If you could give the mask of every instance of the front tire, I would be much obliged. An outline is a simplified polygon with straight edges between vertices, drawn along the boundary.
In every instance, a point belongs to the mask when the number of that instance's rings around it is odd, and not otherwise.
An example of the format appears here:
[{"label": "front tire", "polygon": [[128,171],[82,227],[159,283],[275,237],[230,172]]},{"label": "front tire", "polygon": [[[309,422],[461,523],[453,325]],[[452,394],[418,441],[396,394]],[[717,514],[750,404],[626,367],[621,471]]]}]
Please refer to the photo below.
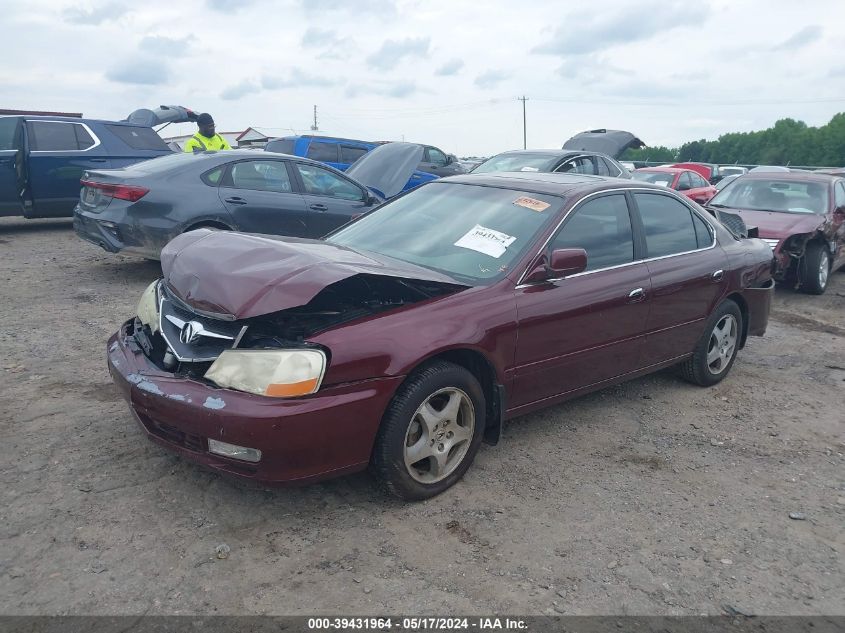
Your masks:
[{"label": "front tire", "polygon": [[389,405],[378,433],[371,461],[371,472],[387,491],[403,500],[419,500],[429,498],[441,493],[457,482],[469,468],[481,444],[485,424],[486,402],[483,390],[475,376],[465,368],[443,361],[436,361],[415,372],[401,387]]},{"label": "front tire", "polygon": [[692,356],[680,365],[681,374],[687,381],[700,386],[711,386],[721,381],[729,373],[737,354],[743,326],[741,310],[733,300],[724,300],[708,319],[702,335],[696,345]]},{"label": "front tire", "polygon": [[823,294],[827,288],[830,272],[830,256],[825,245],[818,242],[813,242],[807,245],[804,256],[801,260],[798,271],[801,291],[808,294]]}]

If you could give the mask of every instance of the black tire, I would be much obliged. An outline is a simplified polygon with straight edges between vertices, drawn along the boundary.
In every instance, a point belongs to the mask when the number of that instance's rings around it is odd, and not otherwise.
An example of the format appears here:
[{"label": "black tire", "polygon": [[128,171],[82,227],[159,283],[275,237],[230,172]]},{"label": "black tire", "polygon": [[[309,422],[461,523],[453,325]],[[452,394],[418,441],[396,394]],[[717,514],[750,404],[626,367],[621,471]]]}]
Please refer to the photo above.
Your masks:
[{"label": "black tire", "polygon": [[[724,300],[707,320],[703,333],[696,345],[692,356],[682,363],[679,367],[684,379],[700,386],[710,386],[719,382],[727,376],[736,358],[743,329],[742,314],[737,304],[731,300]],[[728,323],[728,317],[733,317],[733,327],[735,331],[735,340],[733,348],[728,357],[723,357],[718,361],[720,366],[714,367],[708,359],[708,354],[712,351],[714,342],[718,343],[718,336],[715,331],[717,326],[721,325],[724,319]]]},{"label": "black tire", "polygon": [[[807,246],[803,257],[800,262],[798,272],[801,292],[819,295],[824,293],[827,288],[830,272],[831,259],[826,245],[819,242],[811,242]],[[821,271],[823,266],[828,270],[823,277]]]},{"label": "black tire", "polygon": [[[370,466],[371,472],[387,492],[404,500],[420,500],[436,496],[460,480],[470,466],[482,442],[486,417],[486,399],[482,388],[475,376],[465,368],[445,361],[436,361],[422,367],[412,374],[400,388],[387,408],[377,435]],[[471,401],[474,424],[471,438],[460,445],[461,451],[466,451],[453,468],[442,480],[431,483],[421,482],[410,473],[411,466],[406,466],[405,449],[414,423],[420,430],[423,426],[415,421],[418,409],[428,400],[446,388],[462,392]]]}]

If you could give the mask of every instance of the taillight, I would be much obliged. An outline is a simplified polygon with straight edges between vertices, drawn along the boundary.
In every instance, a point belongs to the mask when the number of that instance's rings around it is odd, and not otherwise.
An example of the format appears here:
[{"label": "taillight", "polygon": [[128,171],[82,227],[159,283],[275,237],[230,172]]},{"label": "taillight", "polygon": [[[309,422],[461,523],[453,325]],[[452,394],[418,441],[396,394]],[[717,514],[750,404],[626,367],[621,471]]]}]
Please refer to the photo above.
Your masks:
[{"label": "taillight", "polygon": [[134,202],[140,199],[149,192],[149,188],[119,184],[112,184],[100,183],[86,180],[82,180],[81,185],[98,190],[102,195],[110,197]]}]

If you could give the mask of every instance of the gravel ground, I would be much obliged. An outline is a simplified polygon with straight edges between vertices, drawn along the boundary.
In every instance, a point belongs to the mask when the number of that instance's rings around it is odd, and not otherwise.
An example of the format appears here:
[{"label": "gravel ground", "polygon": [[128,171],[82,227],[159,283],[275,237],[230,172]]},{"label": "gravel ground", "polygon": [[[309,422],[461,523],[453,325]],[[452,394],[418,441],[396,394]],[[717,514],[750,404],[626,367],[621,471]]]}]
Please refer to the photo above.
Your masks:
[{"label": "gravel ground", "polygon": [[[76,238],[65,220],[32,221],[0,218],[0,386],[0,612],[7,614],[254,614],[371,613],[438,614],[508,612],[526,614],[718,614],[730,607],[757,614],[845,614],[845,308],[845,273],[836,273],[825,296],[815,297],[778,289],[768,335],[748,341],[729,378],[711,390],[690,386],[666,371],[510,422],[498,447],[484,447],[464,480],[445,494],[423,503],[403,504],[377,493],[366,474],[296,489],[261,489],[207,471],[147,442],[113,387],[105,366],[105,340],[133,311],[142,289],[160,273],[157,263],[108,254]],[[214,549],[225,543],[231,552],[219,559]]]}]

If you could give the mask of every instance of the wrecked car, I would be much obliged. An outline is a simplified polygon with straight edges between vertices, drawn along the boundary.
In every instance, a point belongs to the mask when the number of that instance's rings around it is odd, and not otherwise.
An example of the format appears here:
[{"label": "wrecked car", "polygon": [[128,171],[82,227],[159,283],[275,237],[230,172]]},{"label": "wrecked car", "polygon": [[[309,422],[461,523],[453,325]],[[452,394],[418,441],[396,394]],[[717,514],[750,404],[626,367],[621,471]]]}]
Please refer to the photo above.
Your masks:
[{"label": "wrecked car", "polygon": [[542,172],[573,173],[624,178],[632,178],[629,170],[616,160],[627,148],[642,146],[642,142],[633,135],[627,132],[611,130],[595,130],[588,132],[580,133],[566,142],[560,150],[516,150],[500,153],[486,160],[472,170],[472,173],[517,172]]},{"label": "wrecked car", "polygon": [[736,178],[707,203],[708,208],[739,214],[747,225],[757,227],[759,235],[773,250],[777,265],[775,276],[776,280],[794,283],[803,293],[822,294],[827,287],[830,274],[845,265],[845,177],[816,172],[752,172]]},{"label": "wrecked car", "polygon": [[694,201],[703,204],[715,195],[717,188],[708,182],[697,172],[692,170],[666,167],[647,167],[635,170],[632,174],[634,180],[654,183],[674,189]]},{"label": "wrecked car", "polygon": [[456,176],[436,181],[397,197],[321,240],[260,236],[200,230],[178,236],[161,251],[163,277],[144,291],[136,313],[107,342],[109,371],[149,439],[215,470],[268,483],[303,483],[369,468],[386,489],[404,499],[425,499],[446,490],[464,475],[483,441],[496,444],[503,421],[664,367],[677,366],[685,379],[706,387],[725,379],[748,336],[764,335],[772,296],[771,249],[759,239],[739,239],[694,204],[665,187],[585,175],[513,173]]},{"label": "wrecked car", "polygon": [[177,235],[201,228],[313,238],[321,237],[400,192],[418,164],[423,152],[421,145],[394,143],[377,148],[360,159],[344,173],[310,159],[250,150],[171,155],[118,170],[89,170],[83,174],[80,199],[74,213],[74,228],[80,237],[110,252],[127,251],[156,260],[163,246]]}]

